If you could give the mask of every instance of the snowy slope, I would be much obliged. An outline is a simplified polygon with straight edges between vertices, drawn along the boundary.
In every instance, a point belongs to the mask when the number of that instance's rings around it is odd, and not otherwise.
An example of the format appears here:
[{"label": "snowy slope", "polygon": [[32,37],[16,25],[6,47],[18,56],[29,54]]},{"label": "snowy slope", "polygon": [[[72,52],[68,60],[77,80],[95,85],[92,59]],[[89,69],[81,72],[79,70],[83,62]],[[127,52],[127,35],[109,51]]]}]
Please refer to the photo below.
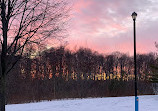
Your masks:
[{"label": "snowy slope", "polygon": [[[65,100],[56,100],[48,102],[46,101],[37,103],[21,104],[17,104],[7,105],[6,107],[6,111],[134,111],[134,97],[132,96],[130,97],[117,97],[99,98],[93,98],[83,99]],[[150,95],[148,96],[139,96],[139,111],[158,111],[158,95]]]}]

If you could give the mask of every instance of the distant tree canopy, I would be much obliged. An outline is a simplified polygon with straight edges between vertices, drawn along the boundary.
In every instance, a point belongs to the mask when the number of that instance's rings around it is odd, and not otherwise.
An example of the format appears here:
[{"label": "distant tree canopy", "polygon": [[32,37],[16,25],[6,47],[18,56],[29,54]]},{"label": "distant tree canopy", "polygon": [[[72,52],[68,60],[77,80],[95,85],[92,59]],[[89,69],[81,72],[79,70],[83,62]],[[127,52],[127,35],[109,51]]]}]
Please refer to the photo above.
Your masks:
[{"label": "distant tree canopy", "polygon": [[[27,54],[24,56],[22,58],[13,70],[12,75],[8,77],[7,90],[7,99],[8,103],[16,103],[36,101],[45,100],[59,99],[64,98],[74,98],[93,97],[116,96],[134,95],[134,82],[133,57],[129,56],[126,54],[117,52],[107,55],[103,55],[86,48],[81,48],[75,52],[70,52],[72,51],[66,50],[63,46],[58,48],[52,48],[44,51],[31,58],[28,57]],[[137,59],[138,63],[137,62],[138,69],[137,67],[138,77],[138,86],[139,94],[154,94],[153,91],[152,86],[150,82],[148,82],[151,76],[151,70],[150,65],[155,62],[155,55],[151,53],[149,54],[141,54],[137,55]]]}]

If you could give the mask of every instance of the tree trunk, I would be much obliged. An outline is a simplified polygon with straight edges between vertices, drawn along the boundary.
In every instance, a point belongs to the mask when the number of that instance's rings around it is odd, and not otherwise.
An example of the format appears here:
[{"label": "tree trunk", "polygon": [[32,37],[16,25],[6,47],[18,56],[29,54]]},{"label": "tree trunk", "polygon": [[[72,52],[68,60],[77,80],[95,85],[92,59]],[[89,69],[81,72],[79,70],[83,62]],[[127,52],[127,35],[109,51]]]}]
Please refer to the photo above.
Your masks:
[{"label": "tree trunk", "polygon": [[55,79],[56,78],[53,79],[54,83],[54,87],[53,91],[54,89],[53,96],[54,94],[54,99],[56,99],[56,89],[55,85],[56,87]]},{"label": "tree trunk", "polygon": [[2,75],[0,79],[0,111],[5,111],[5,76]]},{"label": "tree trunk", "polygon": [[153,91],[155,95],[158,95],[158,83],[152,83],[152,85]]},{"label": "tree trunk", "polygon": [[6,84],[5,86],[6,82],[6,77],[5,79],[6,75],[6,50],[4,49],[7,49],[3,47],[6,45],[2,45],[1,61],[0,70],[1,68],[0,75],[0,111],[5,111],[5,90]]},{"label": "tree trunk", "polygon": [[[8,28],[9,18],[6,17],[6,5],[4,1],[5,0],[1,1],[0,7],[1,9],[1,19],[2,25],[3,41],[2,45],[1,60],[1,64],[0,66],[1,70],[0,74],[1,72],[0,77],[0,111],[5,111],[5,81],[6,71],[5,73],[7,66],[6,68],[6,64],[7,58],[6,60],[7,56],[6,58],[7,52],[7,38]],[[9,0],[8,2],[10,3]],[[9,12],[8,13],[9,15]]]}]

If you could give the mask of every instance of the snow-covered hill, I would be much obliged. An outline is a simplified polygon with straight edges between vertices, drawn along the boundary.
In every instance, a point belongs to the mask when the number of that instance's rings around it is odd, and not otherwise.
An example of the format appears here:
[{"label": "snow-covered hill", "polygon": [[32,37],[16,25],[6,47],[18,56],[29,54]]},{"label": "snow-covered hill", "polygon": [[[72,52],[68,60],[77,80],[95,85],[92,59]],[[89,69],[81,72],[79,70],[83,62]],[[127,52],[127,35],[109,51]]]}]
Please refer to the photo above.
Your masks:
[{"label": "snow-covered hill", "polygon": [[[17,104],[7,105],[6,107],[6,111],[134,111],[134,102],[135,100],[133,96],[129,97],[116,97],[98,98],[79,99],[69,100],[55,100],[47,102],[47,101],[37,103],[21,104]],[[158,95],[149,95],[147,96],[139,96],[139,111],[158,111]]]}]

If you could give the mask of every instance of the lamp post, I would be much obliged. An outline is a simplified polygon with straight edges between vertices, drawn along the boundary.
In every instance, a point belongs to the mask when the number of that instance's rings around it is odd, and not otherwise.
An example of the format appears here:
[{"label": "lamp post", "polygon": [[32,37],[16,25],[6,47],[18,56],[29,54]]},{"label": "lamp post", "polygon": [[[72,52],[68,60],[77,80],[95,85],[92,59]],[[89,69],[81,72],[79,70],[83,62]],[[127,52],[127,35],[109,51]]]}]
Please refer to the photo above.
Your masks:
[{"label": "lamp post", "polygon": [[133,23],[134,27],[134,66],[135,80],[135,111],[138,111],[138,103],[137,90],[137,76],[136,63],[136,30],[135,25],[137,14],[138,13],[133,12],[132,15],[133,21],[134,25]]}]

